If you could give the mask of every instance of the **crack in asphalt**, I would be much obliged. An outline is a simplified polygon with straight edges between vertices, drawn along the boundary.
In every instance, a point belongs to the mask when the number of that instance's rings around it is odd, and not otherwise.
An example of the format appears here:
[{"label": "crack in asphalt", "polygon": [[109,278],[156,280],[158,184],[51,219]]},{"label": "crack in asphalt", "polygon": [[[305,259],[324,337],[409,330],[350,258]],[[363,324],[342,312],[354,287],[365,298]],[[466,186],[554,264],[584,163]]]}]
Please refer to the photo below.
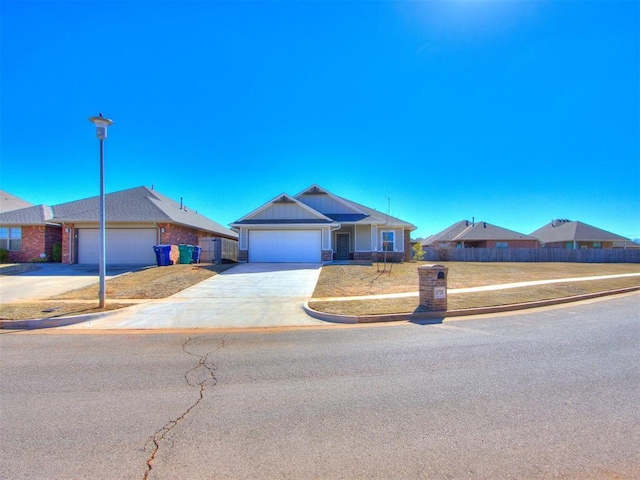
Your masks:
[{"label": "crack in asphalt", "polygon": [[153,468],[153,463],[157,455],[160,448],[160,444],[175,427],[203,400],[206,387],[217,385],[217,379],[215,375],[216,366],[210,361],[209,356],[224,347],[225,343],[224,337],[222,337],[220,344],[214,349],[202,355],[189,351],[186,346],[194,339],[190,336],[182,345],[182,350],[189,355],[198,358],[198,363],[184,374],[185,379],[188,386],[199,388],[199,394],[197,399],[180,415],[177,418],[166,423],[163,427],[156,431],[147,444],[151,443],[151,452],[146,464],[146,470],[142,479],[147,480]]}]

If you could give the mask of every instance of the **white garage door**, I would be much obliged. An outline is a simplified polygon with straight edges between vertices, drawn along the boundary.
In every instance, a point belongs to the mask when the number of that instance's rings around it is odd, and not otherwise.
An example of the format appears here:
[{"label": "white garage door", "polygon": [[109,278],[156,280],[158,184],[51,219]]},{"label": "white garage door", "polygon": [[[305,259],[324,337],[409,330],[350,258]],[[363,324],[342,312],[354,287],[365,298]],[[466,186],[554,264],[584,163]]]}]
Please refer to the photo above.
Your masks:
[{"label": "white garage door", "polygon": [[[121,264],[152,264],[157,263],[153,247],[156,243],[156,229],[106,229],[106,263],[114,265]],[[99,229],[78,229],[78,264],[99,264]]]},{"label": "white garage door", "polygon": [[301,263],[321,263],[321,230],[313,230],[288,231],[283,230],[251,230],[249,234],[249,262]]}]

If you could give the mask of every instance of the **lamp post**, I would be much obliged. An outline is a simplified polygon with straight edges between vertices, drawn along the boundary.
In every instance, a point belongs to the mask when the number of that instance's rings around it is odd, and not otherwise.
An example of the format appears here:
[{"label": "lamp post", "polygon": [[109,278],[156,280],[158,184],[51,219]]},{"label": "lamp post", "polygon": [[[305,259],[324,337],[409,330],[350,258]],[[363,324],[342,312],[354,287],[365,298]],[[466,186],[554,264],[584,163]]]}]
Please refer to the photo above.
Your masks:
[{"label": "lamp post", "polygon": [[106,258],[105,246],[106,242],[105,213],[105,192],[104,169],[104,141],[107,136],[107,127],[114,123],[113,121],[105,117],[100,112],[99,115],[88,118],[96,127],[96,135],[99,140],[100,158],[100,194],[99,217],[99,307],[104,309],[106,302],[106,282],[105,278]]}]

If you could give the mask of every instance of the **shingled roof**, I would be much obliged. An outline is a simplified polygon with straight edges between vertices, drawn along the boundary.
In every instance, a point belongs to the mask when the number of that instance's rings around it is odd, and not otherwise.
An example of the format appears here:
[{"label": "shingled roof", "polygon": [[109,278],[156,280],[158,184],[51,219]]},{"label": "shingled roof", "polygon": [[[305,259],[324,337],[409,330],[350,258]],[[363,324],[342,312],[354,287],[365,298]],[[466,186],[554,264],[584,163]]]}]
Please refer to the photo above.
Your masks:
[{"label": "shingled roof", "polygon": [[22,209],[28,207],[34,206],[34,204],[20,198],[7,192],[0,190],[0,213],[16,210]]},{"label": "shingled roof", "polygon": [[53,213],[51,207],[44,205],[36,205],[6,212],[0,213],[0,224],[5,225],[26,226],[52,224],[56,223],[53,219]]},{"label": "shingled roof", "polygon": [[[107,222],[133,223],[140,222],[167,222],[218,234],[230,238],[237,239],[237,233],[213,221],[191,209],[165,196],[154,190],[142,186],[105,195],[105,213]],[[52,206],[55,220],[59,222],[71,223],[99,221],[99,196]]]},{"label": "shingled roof", "polygon": [[425,246],[446,242],[471,241],[484,241],[489,240],[498,241],[521,240],[537,240],[534,237],[494,225],[487,222],[471,222],[467,220],[463,220],[456,223],[436,234],[429,237],[421,243]]},{"label": "shingled roof", "polygon": [[631,240],[627,238],[578,221],[573,221],[566,219],[557,219],[531,233],[531,236],[536,237],[540,242],[545,243],[572,242],[576,241],[591,242],[616,241],[625,241],[630,242]]}]

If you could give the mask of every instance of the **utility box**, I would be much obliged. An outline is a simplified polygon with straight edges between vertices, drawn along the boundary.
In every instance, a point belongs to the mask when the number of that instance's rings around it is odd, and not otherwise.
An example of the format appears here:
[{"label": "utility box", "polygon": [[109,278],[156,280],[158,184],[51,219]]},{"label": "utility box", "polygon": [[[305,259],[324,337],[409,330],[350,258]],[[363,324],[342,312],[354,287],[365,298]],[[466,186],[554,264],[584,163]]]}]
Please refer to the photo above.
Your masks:
[{"label": "utility box", "polygon": [[419,283],[419,302],[420,306],[425,308],[430,311],[447,311],[447,287],[448,267],[440,265],[423,265],[418,267]]}]

